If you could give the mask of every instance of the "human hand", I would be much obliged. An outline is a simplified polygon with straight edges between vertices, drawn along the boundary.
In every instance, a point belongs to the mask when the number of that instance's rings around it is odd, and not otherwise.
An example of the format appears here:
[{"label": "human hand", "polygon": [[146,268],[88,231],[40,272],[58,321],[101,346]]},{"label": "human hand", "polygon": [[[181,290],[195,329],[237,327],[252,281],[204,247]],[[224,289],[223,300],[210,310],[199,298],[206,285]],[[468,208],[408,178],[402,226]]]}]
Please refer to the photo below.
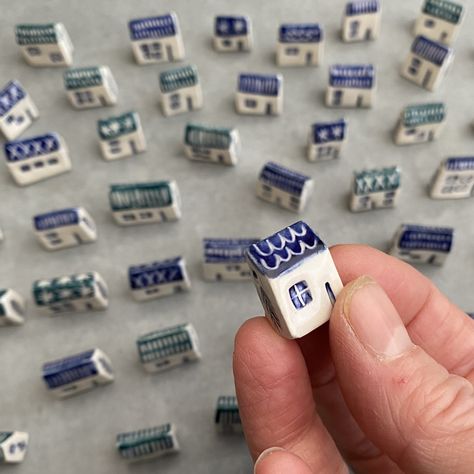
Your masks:
[{"label": "human hand", "polygon": [[242,325],[235,339],[234,375],[242,422],[252,457],[258,459],[255,469],[256,474],[348,473],[345,461],[360,473],[384,473],[461,474],[474,473],[474,321],[454,305],[425,277],[409,265],[369,247],[350,245],[332,247],[331,252],[345,287],[338,297],[329,322],[298,341],[281,338],[264,318],[253,318]]}]

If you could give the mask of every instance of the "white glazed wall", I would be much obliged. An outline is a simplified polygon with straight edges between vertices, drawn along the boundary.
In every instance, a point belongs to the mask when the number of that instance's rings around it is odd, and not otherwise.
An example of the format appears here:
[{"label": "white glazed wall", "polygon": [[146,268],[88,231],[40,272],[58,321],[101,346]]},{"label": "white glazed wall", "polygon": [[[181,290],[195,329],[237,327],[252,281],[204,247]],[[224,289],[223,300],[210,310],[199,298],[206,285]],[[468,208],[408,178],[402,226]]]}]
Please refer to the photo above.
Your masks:
[{"label": "white glazed wall", "polygon": [[[474,196],[474,170],[457,171],[455,170],[445,170],[443,163],[438,169],[434,177],[430,190],[430,197],[434,199],[458,199],[472,197]],[[453,181],[454,176],[459,176],[454,185],[448,182],[449,180]],[[445,186],[451,188],[449,191],[444,191]]]},{"label": "white glazed wall", "polygon": [[[201,109],[203,105],[203,96],[200,82],[194,86],[184,88],[171,92],[162,92],[161,103],[163,114],[166,116],[171,116],[195,110]],[[177,108],[171,108],[171,96],[176,94],[180,94],[180,106]],[[188,99],[191,99],[192,105],[190,109],[188,109]]]},{"label": "white glazed wall", "polygon": [[[313,43],[296,43],[278,42],[277,45],[276,61],[278,66],[282,67],[301,66],[316,66],[320,65],[323,59],[324,44],[323,42]],[[289,48],[296,48],[299,50],[297,55],[287,54],[286,51]],[[307,62],[307,57],[308,53],[312,55],[311,61]]]},{"label": "white glazed wall", "polygon": [[[247,262],[237,263],[228,262],[222,263],[211,263],[203,262],[203,276],[206,281],[247,281],[251,279],[251,274]],[[232,267],[231,271],[228,267]]]},{"label": "white glazed wall", "polygon": [[[401,74],[405,78],[421,87],[423,87],[430,91],[433,91],[437,89],[446,74],[452,59],[447,59],[445,63],[440,67],[414,54],[410,50],[410,52],[402,68]],[[413,58],[420,60],[421,64],[416,75],[412,75],[409,71]],[[426,86],[423,86],[424,78],[428,71],[431,71],[431,77]]]},{"label": "white glazed wall", "polygon": [[[25,304],[25,299],[18,293],[14,290],[8,289],[6,293],[0,298],[1,304],[3,306],[5,314],[2,316],[0,316],[0,326],[13,325],[20,325],[24,323],[24,319],[23,315],[25,312],[26,305]],[[12,303],[14,303],[20,309],[20,313]]]},{"label": "white glazed wall", "polygon": [[[157,64],[183,60],[185,57],[185,51],[181,33],[179,33],[175,36],[160,38],[151,38],[140,40],[136,40],[132,41],[132,49],[136,62],[141,65],[153,64]],[[147,58],[141,49],[141,45],[151,45],[155,43],[160,43],[163,53],[162,59]],[[172,53],[172,57],[169,57],[168,52],[168,48],[171,48]]]},{"label": "white glazed wall", "polygon": [[[110,140],[100,140],[100,146],[102,155],[105,160],[110,161],[132,156],[135,154],[134,149],[132,146],[132,142],[133,142],[136,152],[139,153],[146,151],[146,141],[140,123],[139,126],[135,132],[120,136]],[[116,153],[112,153],[110,143],[120,141],[121,152]]]},{"label": "white glazed wall", "polygon": [[305,206],[313,187],[312,181],[306,184],[300,197],[299,198],[299,205],[296,207],[292,206],[292,202],[291,199],[293,195],[273,186],[270,186],[272,190],[271,193],[267,192],[264,186],[269,186],[259,180],[257,182],[257,196],[262,199],[268,202],[279,205],[281,207],[294,212],[302,212]]},{"label": "white glazed wall", "polygon": [[[67,42],[63,40],[55,44],[40,44],[24,45],[20,46],[21,52],[25,60],[30,66],[41,67],[58,67],[71,66],[73,61],[72,56],[73,50]],[[35,47],[40,49],[41,53],[40,55],[31,56],[27,50],[31,47]],[[50,55],[60,53],[64,60],[56,62],[51,60]]]},{"label": "white glazed wall", "polygon": [[[326,107],[338,108],[342,107],[353,108],[361,107],[366,108],[372,107],[375,95],[375,83],[372,89],[353,88],[355,89],[347,88],[339,88],[328,86],[326,96]],[[340,105],[333,105],[333,97],[336,91],[342,91],[343,93],[341,103]],[[358,102],[359,96],[361,99],[361,103],[359,107]]]},{"label": "white glazed wall", "polygon": [[[13,140],[23,133],[26,129],[30,127],[33,121],[38,118],[39,112],[29,95],[27,95],[19,102],[4,116],[0,118],[0,129],[7,140]],[[14,117],[22,116],[23,120],[20,124],[14,121],[9,124],[7,120],[9,116],[16,116]]]},{"label": "white glazed wall", "polygon": [[[348,16],[344,15],[342,30],[342,38],[344,42],[356,42],[370,40],[375,40],[379,36],[381,19],[381,11],[376,13],[364,14]],[[358,20],[359,24],[358,34],[352,38],[351,33],[351,23]],[[367,37],[370,30],[370,36],[368,39]]]},{"label": "white glazed wall", "polygon": [[[439,18],[428,15],[422,12],[419,16],[415,24],[414,32],[415,36],[422,35],[431,40],[451,46],[457,38],[461,25],[462,24],[454,24]],[[428,21],[434,22],[434,26],[430,28],[424,24]]]},{"label": "white glazed wall", "polygon": [[[350,206],[350,210],[354,212],[369,211],[375,209],[388,208],[392,208],[396,206],[400,195],[400,188],[398,188],[392,198],[392,204],[388,206],[384,205],[385,197],[386,193],[393,191],[384,191],[357,195],[353,193],[351,197]],[[368,202],[368,207],[365,206],[359,201],[367,196],[371,198]]]},{"label": "white glazed wall", "polygon": [[[8,464],[19,463],[23,461],[25,457],[28,448],[29,438],[29,434],[26,432],[15,431],[7,440],[0,444],[0,450],[3,455],[3,461],[0,461],[0,465],[1,463]],[[27,446],[23,451],[17,448],[18,443],[23,443]]]},{"label": "white glazed wall", "polygon": [[[213,36],[213,45],[215,50],[219,52],[228,52],[251,51],[253,43],[252,33],[251,32],[247,35],[242,35],[223,38],[224,37]],[[224,44],[227,42],[231,43],[228,45]],[[242,46],[239,45],[242,44]]]},{"label": "white glazed wall", "polygon": [[[404,125],[402,120],[399,120],[394,135],[394,140],[397,145],[405,145],[423,143],[431,141],[430,138],[430,133],[432,133],[432,140],[438,139],[445,124],[445,119],[443,122],[437,123],[419,125],[411,127],[407,127]],[[415,129],[417,133],[409,134],[405,132]]]},{"label": "white glazed wall", "polygon": [[[240,114],[257,115],[267,115],[267,108],[271,106],[271,111],[270,115],[278,115],[282,113],[283,107],[283,87],[281,84],[280,88],[280,92],[278,96],[263,96],[239,92],[236,93],[235,102],[236,111]],[[248,107],[245,103],[246,100],[256,101],[256,107]]]}]

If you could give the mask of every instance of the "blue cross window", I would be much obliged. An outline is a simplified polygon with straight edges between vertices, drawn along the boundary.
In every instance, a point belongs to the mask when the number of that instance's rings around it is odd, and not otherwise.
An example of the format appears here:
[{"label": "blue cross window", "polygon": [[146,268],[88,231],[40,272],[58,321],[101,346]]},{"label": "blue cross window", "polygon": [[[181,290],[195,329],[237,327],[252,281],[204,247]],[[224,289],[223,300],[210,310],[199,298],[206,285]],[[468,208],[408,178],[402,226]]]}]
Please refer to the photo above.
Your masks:
[{"label": "blue cross window", "polygon": [[289,291],[290,297],[292,301],[295,308],[299,310],[311,303],[312,299],[312,295],[310,289],[309,289],[306,281],[302,281],[290,287]]}]

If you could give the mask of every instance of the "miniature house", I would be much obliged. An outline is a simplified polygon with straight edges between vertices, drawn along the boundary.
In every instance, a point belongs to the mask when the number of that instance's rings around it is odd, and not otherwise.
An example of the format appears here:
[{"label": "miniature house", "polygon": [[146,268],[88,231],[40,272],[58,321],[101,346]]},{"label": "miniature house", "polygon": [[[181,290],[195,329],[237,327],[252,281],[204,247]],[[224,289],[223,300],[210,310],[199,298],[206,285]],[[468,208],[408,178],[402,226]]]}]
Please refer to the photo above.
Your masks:
[{"label": "miniature house", "polygon": [[438,138],[446,122],[446,106],[442,103],[430,103],[426,104],[412,105],[405,108],[402,112],[394,133],[394,140],[397,145],[405,145],[421,143],[432,141]]},{"label": "miniature house", "polygon": [[330,67],[329,76],[329,84],[326,95],[326,105],[329,107],[342,107],[359,108],[363,107],[367,108],[372,106],[375,99],[376,79],[375,68],[371,65],[334,65]]},{"label": "miniature house", "polygon": [[298,338],[302,337],[328,321],[336,298],[343,286],[328,248],[306,223],[300,221],[251,246],[247,249],[247,257],[257,291],[267,317],[276,331],[286,338]]},{"label": "miniature house", "polygon": [[154,223],[166,221],[174,221],[181,217],[181,206],[179,193],[177,185],[175,181],[161,181],[157,182],[141,183],[118,185],[111,185],[109,195],[109,199],[114,219],[117,224],[127,226],[132,225]]},{"label": "miniature house", "polygon": [[102,119],[97,122],[100,141],[100,146],[103,157],[107,160],[112,160],[132,156],[145,151],[146,149],[146,142],[139,116],[136,112],[129,112],[119,116]]},{"label": "miniature house", "polygon": [[92,67],[72,68],[65,71],[64,76],[64,82],[68,98],[71,104],[76,108],[80,109],[116,105],[118,98],[118,88],[110,70],[107,66]]},{"label": "miniature house", "polygon": [[68,397],[89,390],[98,386],[113,382],[114,376],[110,360],[104,352],[99,349],[94,349],[71,356],[50,362],[44,364],[42,372],[44,381],[48,390],[54,395],[60,398]]},{"label": "miniature house", "polygon": [[464,7],[460,4],[447,0],[425,0],[422,11],[415,24],[415,36],[421,35],[434,41],[448,45],[452,45],[457,37],[464,17]]},{"label": "miniature house", "polygon": [[86,243],[94,242],[97,238],[97,231],[96,226],[92,218],[84,208],[80,207],[76,208],[68,208],[49,212],[37,215],[33,217],[34,230],[37,237],[42,246],[48,250],[57,250],[77,246]]},{"label": "miniature house", "polygon": [[32,292],[34,301],[38,309],[47,314],[54,314],[66,312],[78,312],[104,310],[108,307],[108,291],[106,283],[99,273],[95,272],[86,273],[34,281]]},{"label": "miniature house", "polygon": [[27,451],[29,439],[29,435],[27,432],[13,431],[15,432],[0,431],[0,464],[6,464],[21,463],[25,458]]},{"label": "miniature house", "polygon": [[446,258],[452,249],[454,233],[454,229],[447,227],[434,227],[415,225],[401,225],[397,231],[394,237],[390,254],[410,263],[425,263],[439,265],[444,264]]},{"label": "miniature house", "polygon": [[316,23],[306,23],[304,24],[282,24],[279,29],[279,34],[276,58],[278,66],[317,66],[321,63],[323,58],[324,44],[323,31],[320,25]]},{"label": "miniature house", "polygon": [[237,129],[217,127],[212,127],[194,124],[187,124],[185,131],[185,136],[184,140],[186,156],[192,160],[204,161],[228,165],[236,165],[238,158],[238,154],[240,151],[240,137]]},{"label": "miniature house", "polygon": [[34,120],[38,118],[39,114],[38,110],[28,94],[18,81],[14,80],[8,83],[0,91],[0,130],[7,140],[14,140],[30,126]]},{"label": "miniature house", "polygon": [[72,166],[69,157],[67,147],[62,137],[56,133],[50,133],[26,139],[6,142],[4,146],[7,164],[10,173],[17,184],[21,186],[29,185],[66,172],[70,170]]},{"label": "miniature house", "polygon": [[309,177],[284,167],[273,162],[267,162],[261,170],[257,183],[257,196],[268,202],[274,203],[286,209],[296,212],[301,212],[304,208],[313,190],[313,180]]},{"label": "miniature house", "polygon": [[184,46],[177,16],[174,12],[163,16],[150,17],[132,20],[128,24],[133,53],[136,61],[139,65],[158,63],[177,61],[183,60],[185,56]]},{"label": "miniature house", "polygon": [[446,159],[442,162],[433,178],[430,189],[430,197],[434,199],[453,199],[474,197],[474,157],[455,157]]},{"label": "miniature house", "polygon": [[308,137],[307,156],[308,160],[313,162],[318,161],[324,161],[336,159],[340,156],[341,149],[347,140],[346,136],[347,122],[343,119],[332,122],[315,123],[311,127]]},{"label": "miniature house", "polygon": [[0,289],[0,326],[15,325],[20,325],[24,323],[25,305],[25,301],[23,297],[13,289]]},{"label": "miniature house", "polygon": [[236,396],[219,396],[217,403],[215,414],[215,424],[218,432],[223,433],[242,433],[242,426],[237,399]]},{"label": "miniature house", "polygon": [[354,173],[350,206],[351,211],[356,212],[364,211],[381,208],[392,208],[396,206],[401,190],[401,171],[396,167],[389,167],[387,168],[367,170]]},{"label": "miniature house", "polygon": [[378,36],[380,31],[381,15],[381,7],[378,0],[358,0],[347,3],[343,19],[342,30],[342,39],[346,42],[351,42],[375,40]]},{"label": "miniature house", "polygon": [[50,23],[48,24],[20,24],[16,26],[16,39],[17,43],[20,47],[22,55],[28,64],[32,66],[71,66],[73,60],[72,56],[74,48],[65,27],[62,23]]},{"label": "miniature house", "polygon": [[253,41],[251,22],[247,16],[216,16],[215,18],[213,44],[216,51],[223,52],[236,52],[249,51],[252,49]]},{"label": "miniature house", "polygon": [[259,241],[259,239],[233,239],[211,238],[207,238],[203,240],[204,254],[203,271],[204,279],[210,281],[234,281],[247,280],[251,279],[250,270],[246,261],[245,254],[245,250],[251,245]]},{"label": "miniature house", "polygon": [[258,115],[278,115],[282,113],[283,105],[283,77],[278,74],[271,75],[253,74],[240,74],[238,80],[238,89],[236,94],[235,103],[237,112],[241,114]]},{"label": "miniature house", "polygon": [[449,67],[454,56],[453,50],[438,43],[436,43],[422,36],[417,36],[412,45],[411,50],[402,68],[402,76],[421,87],[431,91],[437,89],[446,74]]},{"label": "miniature house", "polygon": [[186,264],[184,258],[180,257],[176,257],[161,261],[157,261],[152,263],[132,266],[128,269],[129,286],[135,300],[140,301],[145,301],[163,297],[171,294],[178,293],[189,290],[191,286],[190,282],[186,269]]},{"label": "miniature house", "polygon": [[198,345],[198,338],[195,329],[190,323],[180,325],[155,331],[140,337],[136,342],[140,360],[145,370],[150,373],[160,372],[188,362],[200,360],[201,356]]}]

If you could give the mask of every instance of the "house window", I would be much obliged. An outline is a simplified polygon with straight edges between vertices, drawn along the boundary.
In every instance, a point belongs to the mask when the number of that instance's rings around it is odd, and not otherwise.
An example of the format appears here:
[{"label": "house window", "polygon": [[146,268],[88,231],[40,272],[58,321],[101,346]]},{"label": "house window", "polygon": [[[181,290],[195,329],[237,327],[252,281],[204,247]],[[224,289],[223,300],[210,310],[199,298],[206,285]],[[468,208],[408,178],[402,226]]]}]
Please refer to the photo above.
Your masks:
[{"label": "house window", "polygon": [[158,42],[153,42],[155,43],[146,44],[142,44],[140,47],[144,57],[147,59],[161,59],[162,57],[162,48],[160,43]]},{"label": "house window", "polygon": [[341,105],[342,101],[343,93],[341,90],[337,90],[334,92],[333,99],[333,105],[337,106]]},{"label": "house window", "polygon": [[350,37],[353,38],[357,36],[359,32],[360,22],[358,21],[352,21],[350,25]]},{"label": "house window", "polygon": [[307,282],[304,280],[290,287],[289,291],[290,297],[295,308],[299,310],[303,308],[308,305],[312,301],[312,297],[310,289],[308,287]]},{"label": "house window", "polygon": [[331,156],[332,152],[332,146],[323,146],[318,149],[318,157],[321,158]]},{"label": "house window", "polygon": [[222,40],[222,45],[226,47],[228,47],[232,46],[232,41],[229,39],[226,39]]},{"label": "house window", "polygon": [[410,74],[415,75],[418,73],[418,70],[421,64],[421,61],[417,58],[413,57],[415,58],[412,58],[411,64],[408,70]]},{"label": "house window", "polygon": [[431,19],[427,19],[424,24],[425,27],[429,28],[433,28],[435,26],[435,22]]},{"label": "house window", "polygon": [[37,56],[41,55],[41,51],[39,47],[29,47],[28,46],[27,51],[30,56]]},{"label": "house window", "polygon": [[180,95],[177,93],[170,95],[170,107],[173,109],[178,109],[180,106]]},{"label": "house window", "polygon": [[59,62],[63,61],[63,57],[61,53],[57,52],[50,54],[50,58],[52,62]]},{"label": "house window", "polygon": [[253,99],[246,99],[245,102],[245,106],[248,108],[256,108],[257,106],[257,101]]},{"label": "house window", "polygon": [[89,91],[79,91],[75,92],[75,97],[78,104],[81,104],[90,103],[94,102],[94,98],[93,94]]},{"label": "house window", "polygon": [[285,54],[291,56],[298,55],[299,51],[299,48],[295,47],[289,47],[285,49]]}]

